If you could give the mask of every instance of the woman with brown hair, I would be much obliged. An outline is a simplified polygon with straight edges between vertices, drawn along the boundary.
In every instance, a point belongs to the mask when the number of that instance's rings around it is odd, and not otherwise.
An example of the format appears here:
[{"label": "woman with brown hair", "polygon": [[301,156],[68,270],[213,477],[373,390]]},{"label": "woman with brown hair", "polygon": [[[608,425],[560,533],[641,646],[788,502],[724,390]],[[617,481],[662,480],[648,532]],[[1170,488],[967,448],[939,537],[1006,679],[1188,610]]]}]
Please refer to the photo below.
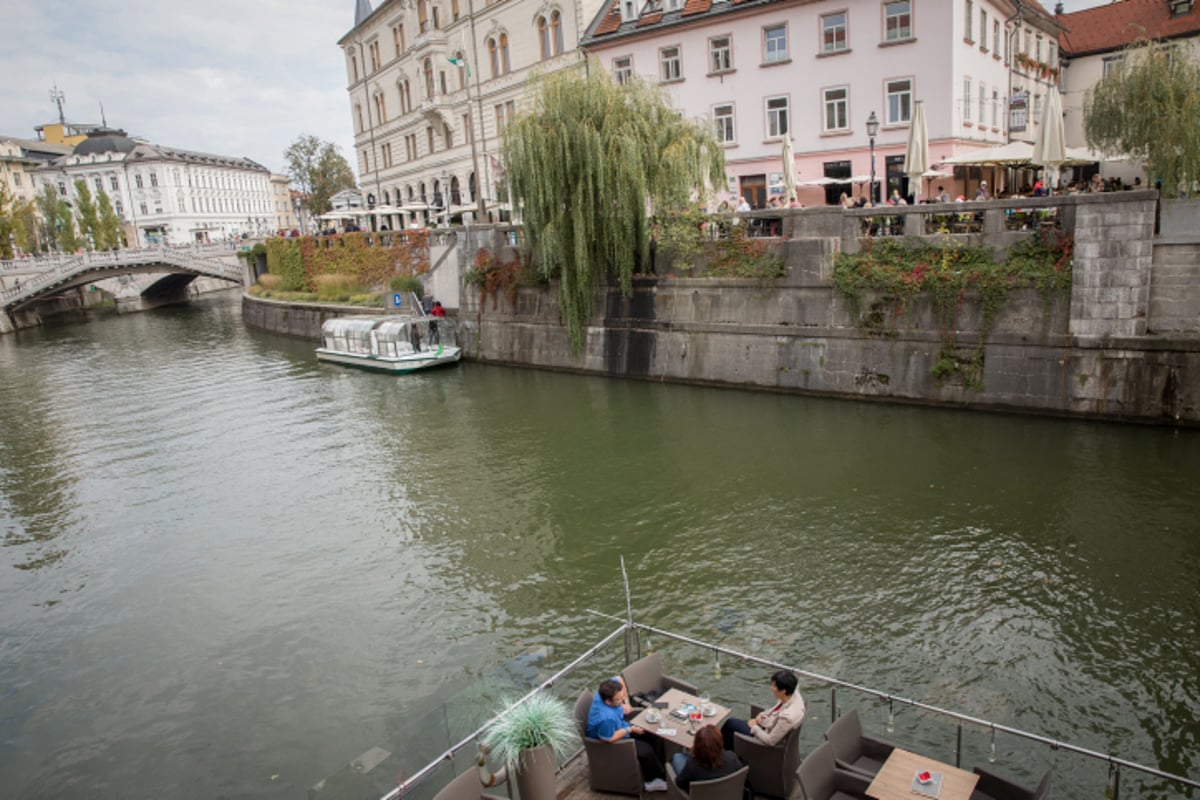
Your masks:
[{"label": "woman with brown hair", "polygon": [[695,734],[691,755],[680,753],[675,755],[672,760],[672,765],[676,773],[676,784],[682,790],[687,791],[692,781],[704,781],[717,779],[733,773],[742,768],[743,764],[736,754],[728,750],[724,750],[722,734],[714,725],[706,725]]}]

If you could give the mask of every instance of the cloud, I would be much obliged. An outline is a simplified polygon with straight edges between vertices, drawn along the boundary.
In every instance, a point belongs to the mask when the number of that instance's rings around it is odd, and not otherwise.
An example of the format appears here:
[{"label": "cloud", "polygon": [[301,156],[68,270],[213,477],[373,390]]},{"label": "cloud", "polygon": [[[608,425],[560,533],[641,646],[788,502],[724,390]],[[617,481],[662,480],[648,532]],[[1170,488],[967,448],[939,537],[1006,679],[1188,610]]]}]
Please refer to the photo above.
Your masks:
[{"label": "cloud", "polygon": [[0,134],[33,138],[33,126],[57,120],[57,111],[47,94],[54,84],[66,95],[66,117],[73,122],[99,122],[101,102],[109,123],[158,144],[254,159],[276,172],[283,169],[282,151],[302,132],[336,143],[352,161],[353,138],[342,54],[336,42],[352,25],[353,3],[324,0],[210,0],[204,3],[167,3],[148,0],[89,0],[85,3],[45,0],[9,8],[0,39],[0,73],[20,77],[0,84]]}]

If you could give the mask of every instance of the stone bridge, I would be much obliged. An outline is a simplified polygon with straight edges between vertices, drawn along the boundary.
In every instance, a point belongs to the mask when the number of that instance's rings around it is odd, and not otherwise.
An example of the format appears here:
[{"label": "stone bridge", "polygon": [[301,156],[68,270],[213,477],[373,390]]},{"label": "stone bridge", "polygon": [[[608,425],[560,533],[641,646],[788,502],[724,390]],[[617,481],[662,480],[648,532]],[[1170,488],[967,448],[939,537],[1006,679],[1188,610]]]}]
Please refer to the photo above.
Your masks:
[{"label": "stone bridge", "polygon": [[229,246],[189,244],[103,252],[86,252],[80,254],[20,261],[0,262],[0,274],[5,277],[0,294],[0,334],[16,328],[38,324],[36,313],[28,314],[37,302],[79,287],[108,279],[137,275],[145,275],[133,297],[118,297],[118,310],[132,311],[188,300],[188,284],[198,277],[211,277],[244,286],[246,269]]}]

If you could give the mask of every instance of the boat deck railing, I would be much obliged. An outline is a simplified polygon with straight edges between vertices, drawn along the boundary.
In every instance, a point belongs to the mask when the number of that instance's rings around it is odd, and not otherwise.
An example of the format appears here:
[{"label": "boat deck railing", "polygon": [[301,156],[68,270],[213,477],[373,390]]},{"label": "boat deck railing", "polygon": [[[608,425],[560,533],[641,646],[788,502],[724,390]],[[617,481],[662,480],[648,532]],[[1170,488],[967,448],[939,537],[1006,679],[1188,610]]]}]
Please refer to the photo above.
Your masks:
[{"label": "boat deck railing", "polygon": [[[964,759],[997,761],[997,737],[1005,737],[1002,762],[1013,772],[1024,770],[1031,778],[1034,762],[1046,762],[1036,774],[1048,766],[1058,772],[1058,759],[1075,755],[1084,761],[1074,773],[1088,775],[1087,788],[1075,781],[1068,796],[1098,796],[1121,800],[1123,774],[1132,797],[1193,796],[1193,790],[1200,790],[1200,781],[1138,763],[1125,758],[823,674],[740,650],[591,610],[597,617],[620,622],[620,626],[522,696],[518,704],[539,692],[555,692],[572,705],[581,688],[608,673],[599,671],[617,657],[610,649],[623,639],[625,664],[641,656],[643,645],[650,635],[682,647],[680,654],[672,650],[666,659],[673,673],[689,675],[675,668],[682,661],[696,667],[708,658],[716,659],[718,679],[722,660],[774,670],[787,669],[798,675],[810,711],[803,737],[818,735],[838,715],[839,693],[865,698],[887,709],[887,736],[892,739],[897,711],[909,709],[919,712],[902,718],[899,740],[920,751],[964,768]],[[494,722],[503,717],[503,712],[462,737],[383,796],[380,800],[399,800],[415,792],[466,750],[473,770],[481,739]],[[764,671],[756,668],[745,684],[747,691],[760,693]],[[933,731],[925,724],[930,717],[953,724],[953,743],[944,725]],[[586,669],[588,683],[567,685],[567,678]],[[745,697],[725,698],[714,692],[714,698],[728,704],[745,703]],[[702,653],[699,660],[682,652],[697,649]]]}]

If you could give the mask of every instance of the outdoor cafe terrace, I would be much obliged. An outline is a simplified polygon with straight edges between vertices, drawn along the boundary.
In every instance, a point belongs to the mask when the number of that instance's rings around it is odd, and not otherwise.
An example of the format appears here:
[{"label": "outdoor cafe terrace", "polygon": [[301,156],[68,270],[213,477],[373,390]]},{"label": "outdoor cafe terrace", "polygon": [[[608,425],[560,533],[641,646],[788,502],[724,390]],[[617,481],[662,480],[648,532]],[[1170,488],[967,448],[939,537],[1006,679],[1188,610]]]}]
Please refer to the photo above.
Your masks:
[{"label": "outdoor cafe terrace", "polygon": [[[811,788],[813,776],[834,769],[824,761],[834,751],[841,760],[848,742],[878,737],[896,745],[895,769],[909,770],[914,762],[947,774],[941,799],[983,800],[1002,797],[1148,797],[1191,796],[1200,783],[1122,758],[882,690],[863,686],[753,654],[593,611],[597,618],[622,624],[574,659],[549,675],[549,651],[519,657],[408,728],[422,731],[421,739],[401,756],[375,748],[313,788],[311,800],[343,796],[352,785],[359,797],[372,784],[382,800],[471,800],[517,796],[512,780],[484,789],[478,778],[500,768],[492,762],[480,767],[481,742],[499,717],[484,721],[481,717],[505,707],[505,699],[527,692],[517,703],[546,692],[578,710],[603,678],[638,668],[652,659],[658,669],[681,677],[661,679],[692,682],[738,717],[746,718],[748,702],[770,700],[766,679],[778,668],[797,674],[808,712],[791,745],[796,747],[795,763],[782,777],[785,800],[829,800],[803,791],[801,781]],[[558,761],[555,800],[595,800],[614,796],[612,762],[597,776],[589,760],[602,742],[587,740],[591,744]],[[853,792],[838,797],[908,797],[909,771],[903,774],[903,792],[886,760],[869,792]],[[973,769],[1007,776],[1025,791],[1004,795],[999,784],[986,777],[975,787]],[[688,800],[673,788],[663,800]],[[750,790],[757,797],[773,793],[760,787],[756,792],[752,776]],[[862,770],[873,767],[853,760],[868,749],[850,757]],[[638,796],[640,788],[624,792]]]}]

